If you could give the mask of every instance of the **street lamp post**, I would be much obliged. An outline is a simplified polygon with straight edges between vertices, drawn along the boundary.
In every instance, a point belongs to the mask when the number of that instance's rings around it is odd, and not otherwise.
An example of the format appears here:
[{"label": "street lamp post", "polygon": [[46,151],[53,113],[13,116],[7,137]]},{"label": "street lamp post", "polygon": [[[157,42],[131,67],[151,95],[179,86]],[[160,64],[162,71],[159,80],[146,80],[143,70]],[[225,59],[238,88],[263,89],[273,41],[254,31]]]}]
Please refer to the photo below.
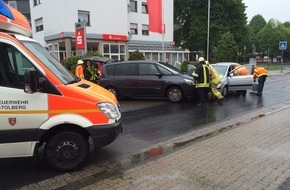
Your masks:
[{"label": "street lamp post", "polygon": [[209,62],[209,35],[210,29],[209,31],[210,25],[210,0],[208,0],[208,21],[207,36],[207,59]]}]

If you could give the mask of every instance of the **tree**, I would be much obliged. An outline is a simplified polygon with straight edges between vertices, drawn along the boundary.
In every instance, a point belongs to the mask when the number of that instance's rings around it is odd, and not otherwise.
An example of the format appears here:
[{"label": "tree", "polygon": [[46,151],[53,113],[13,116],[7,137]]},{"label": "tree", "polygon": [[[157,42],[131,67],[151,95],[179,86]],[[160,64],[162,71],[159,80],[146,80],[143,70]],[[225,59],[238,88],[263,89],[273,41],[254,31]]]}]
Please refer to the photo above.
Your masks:
[{"label": "tree", "polygon": [[269,55],[272,57],[278,54],[279,54],[279,46],[278,46],[280,41],[283,41],[287,39],[287,30],[278,20],[272,19],[259,31],[259,32],[257,35],[257,47],[259,47],[260,52],[267,53],[268,53],[269,50]]},{"label": "tree", "polygon": [[[206,52],[207,46],[207,34],[208,4],[208,0],[174,0],[175,4],[174,11],[175,14],[174,19],[175,25],[177,26],[174,35],[174,42],[184,48],[188,49],[192,51],[197,51]],[[245,6],[242,2],[242,0],[216,0],[211,2],[210,27],[210,51],[216,48],[218,44],[218,41],[224,33],[231,32],[234,36],[234,40],[238,43],[242,48],[247,40],[245,34],[248,30],[246,29],[247,21],[246,22]]]},{"label": "tree", "polygon": [[219,45],[217,47],[214,52],[215,60],[217,62],[223,62],[223,61],[227,62],[232,61],[236,61],[237,57],[238,47],[235,41],[234,36],[232,33],[228,32],[224,33],[221,38],[218,42]]},{"label": "tree", "polygon": [[252,28],[255,35],[264,27],[267,23],[263,17],[262,15],[258,14],[259,15],[255,15],[251,20],[249,24],[250,27]]}]

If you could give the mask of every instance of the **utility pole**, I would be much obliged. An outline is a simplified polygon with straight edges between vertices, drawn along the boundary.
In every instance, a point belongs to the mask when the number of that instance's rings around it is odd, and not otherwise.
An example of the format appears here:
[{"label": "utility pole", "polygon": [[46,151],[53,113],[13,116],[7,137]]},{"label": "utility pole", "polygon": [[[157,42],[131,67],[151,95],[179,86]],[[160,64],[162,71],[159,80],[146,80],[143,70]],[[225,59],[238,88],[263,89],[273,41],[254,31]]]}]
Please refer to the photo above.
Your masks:
[{"label": "utility pole", "polygon": [[209,61],[209,38],[210,28],[209,30],[210,26],[210,6],[211,2],[212,1],[208,0],[208,23],[207,38],[207,61]]}]

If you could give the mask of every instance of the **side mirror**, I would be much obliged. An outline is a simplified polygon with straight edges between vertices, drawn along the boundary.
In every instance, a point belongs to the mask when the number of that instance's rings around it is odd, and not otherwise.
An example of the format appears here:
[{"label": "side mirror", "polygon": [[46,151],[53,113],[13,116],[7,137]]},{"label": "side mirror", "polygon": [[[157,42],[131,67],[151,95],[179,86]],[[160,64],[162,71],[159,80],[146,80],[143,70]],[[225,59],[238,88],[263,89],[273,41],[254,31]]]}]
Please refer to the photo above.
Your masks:
[{"label": "side mirror", "polygon": [[159,77],[160,79],[162,77],[162,73],[156,73],[155,75]]},{"label": "side mirror", "polygon": [[28,69],[25,71],[24,78],[24,92],[30,94],[31,94],[37,91],[38,89],[38,78],[36,70],[32,69]]}]

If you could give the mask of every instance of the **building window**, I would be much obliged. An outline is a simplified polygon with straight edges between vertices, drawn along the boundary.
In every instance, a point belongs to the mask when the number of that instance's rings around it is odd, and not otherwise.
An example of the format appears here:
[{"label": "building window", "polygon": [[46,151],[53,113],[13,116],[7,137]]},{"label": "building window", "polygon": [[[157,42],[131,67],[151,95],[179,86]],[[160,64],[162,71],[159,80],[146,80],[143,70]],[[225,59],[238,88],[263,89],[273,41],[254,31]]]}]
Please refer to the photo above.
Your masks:
[{"label": "building window", "polygon": [[147,4],[146,3],[142,3],[142,13],[147,14],[148,14]]},{"label": "building window", "polygon": [[41,0],[34,0],[34,6],[36,6],[40,4],[41,2]]},{"label": "building window", "polygon": [[90,15],[89,11],[80,11],[79,9],[78,14],[78,22],[84,22],[82,21],[86,22],[86,26],[90,26]]},{"label": "building window", "polygon": [[43,18],[38,18],[40,19],[36,19],[35,22],[36,32],[43,31],[44,30],[43,23]]},{"label": "building window", "polygon": [[125,45],[123,44],[103,44],[103,54],[105,57],[109,57],[116,60],[125,61],[126,53],[125,49],[126,49]]},{"label": "building window", "polygon": [[133,34],[137,35],[138,33],[138,24],[134,23],[131,23],[130,26],[130,31],[133,36]]},{"label": "building window", "polygon": [[131,12],[137,12],[137,1],[130,1],[130,4]]},{"label": "building window", "polygon": [[142,35],[148,36],[149,34],[149,32],[148,25],[142,25]]},{"label": "building window", "polygon": [[17,9],[17,2],[15,1],[8,1],[8,5],[12,6],[13,8]]}]

